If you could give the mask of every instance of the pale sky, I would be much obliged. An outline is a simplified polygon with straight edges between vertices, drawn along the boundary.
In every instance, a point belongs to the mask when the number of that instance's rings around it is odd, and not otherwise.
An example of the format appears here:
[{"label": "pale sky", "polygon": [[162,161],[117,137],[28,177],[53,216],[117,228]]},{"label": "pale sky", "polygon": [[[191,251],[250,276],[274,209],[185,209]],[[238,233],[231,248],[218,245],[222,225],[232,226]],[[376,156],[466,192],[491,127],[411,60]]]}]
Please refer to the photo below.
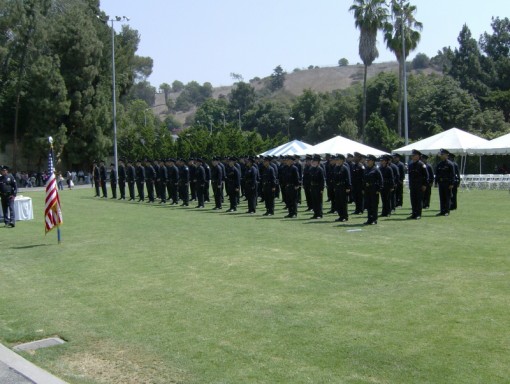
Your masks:
[{"label": "pale sky", "polygon": [[[289,73],[295,68],[305,68],[310,65],[335,66],[340,58],[347,58],[350,64],[361,62],[358,53],[359,31],[355,28],[353,14],[348,11],[352,0],[153,0],[101,0],[101,8],[110,16],[126,16],[130,18],[128,25],[139,32],[141,39],[137,55],[153,57],[154,62],[153,73],[148,80],[157,88],[164,82],[171,84],[175,79],[185,83],[194,80],[201,84],[208,81],[214,86],[229,85],[234,82],[229,75],[233,72],[242,75],[245,81],[270,75],[278,64]],[[418,53],[424,53],[430,57],[435,56],[444,46],[458,47],[457,39],[463,24],[467,24],[476,40],[485,32],[491,33],[491,16],[510,17],[510,3],[506,0],[410,0],[417,8],[416,19],[423,23],[422,39],[416,50],[411,54],[410,60]],[[378,40],[379,57],[376,62],[395,61],[394,55],[386,49],[380,34]]]}]

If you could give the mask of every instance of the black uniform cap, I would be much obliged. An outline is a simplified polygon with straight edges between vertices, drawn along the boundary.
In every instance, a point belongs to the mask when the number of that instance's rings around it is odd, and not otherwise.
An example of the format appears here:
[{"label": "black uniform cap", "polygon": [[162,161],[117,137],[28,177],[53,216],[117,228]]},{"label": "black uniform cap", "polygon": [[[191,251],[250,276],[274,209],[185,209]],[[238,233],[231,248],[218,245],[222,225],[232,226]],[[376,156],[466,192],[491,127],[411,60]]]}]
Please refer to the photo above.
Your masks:
[{"label": "black uniform cap", "polygon": [[376,156],[369,154],[366,157],[367,160],[377,161],[377,160]]},{"label": "black uniform cap", "polygon": [[1,168],[1,170],[5,170],[8,171],[9,169],[9,167],[5,165],[2,165]]},{"label": "black uniform cap", "polygon": [[421,156],[422,154],[419,150],[415,149],[412,150],[412,155],[417,155]]},{"label": "black uniform cap", "polygon": [[321,156],[317,154],[313,156],[312,160],[315,161],[319,161],[320,163],[321,159]]},{"label": "black uniform cap", "polygon": [[345,160],[346,158],[343,154],[339,154],[335,157],[340,160]]},{"label": "black uniform cap", "polygon": [[440,155],[444,155],[445,154],[450,155],[450,152],[448,150],[444,149],[440,149],[439,153]]}]

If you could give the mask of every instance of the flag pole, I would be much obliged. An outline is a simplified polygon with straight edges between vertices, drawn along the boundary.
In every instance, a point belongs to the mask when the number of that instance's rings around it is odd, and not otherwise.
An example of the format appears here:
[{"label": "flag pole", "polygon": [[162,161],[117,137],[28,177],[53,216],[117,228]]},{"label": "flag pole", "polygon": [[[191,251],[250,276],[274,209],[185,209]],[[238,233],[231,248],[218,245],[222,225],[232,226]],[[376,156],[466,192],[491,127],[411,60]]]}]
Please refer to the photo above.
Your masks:
[{"label": "flag pole", "polygon": [[[56,178],[54,163],[53,152],[53,138],[49,135],[48,139],[50,146],[50,161],[52,165],[51,166],[50,172],[54,173],[53,174],[54,182],[57,183]],[[59,222],[57,226],[57,237],[58,243],[60,246],[61,242],[61,233],[60,226],[61,222]],[[57,198],[57,205],[58,213],[60,216],[60,209],[59,202],[58,193],[56,190]]]}]

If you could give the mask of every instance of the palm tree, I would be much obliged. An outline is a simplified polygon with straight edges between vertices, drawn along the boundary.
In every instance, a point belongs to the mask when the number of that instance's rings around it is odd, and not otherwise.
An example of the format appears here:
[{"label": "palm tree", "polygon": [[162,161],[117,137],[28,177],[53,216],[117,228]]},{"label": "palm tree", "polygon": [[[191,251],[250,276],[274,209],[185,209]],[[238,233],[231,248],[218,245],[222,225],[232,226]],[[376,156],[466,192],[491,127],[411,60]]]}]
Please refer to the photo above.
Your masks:
[{"label": "palm tree", "polygon": [[388,48],[394,53],[399,64],[399,89],[398,98],[399,102],[398,119],[398,133],[402,138],[402,86],[404,78],[405,61],[411,51],[415,50],[421,38],[420,32],[423,27],[422,23],[417,21],[414,16],[417,10],[416,6],[396,0],[391,0],[391,7],[392,23],[386,23],[384,27],[384,39]]},{"label": "palm tree", "polygon": [[366,120],[366,88],[367,72],[368,68],[379,55],[376,45],[377,39],[377,32],[385,25],[388,15],[386,7],[386,0],[354,0],[354,4],[348,9],[354,13],[355,25],[360,31],[359,46],[359,54],[364,66],[363,101],[361,139],[362,143],[364,139],[364,131]]}]

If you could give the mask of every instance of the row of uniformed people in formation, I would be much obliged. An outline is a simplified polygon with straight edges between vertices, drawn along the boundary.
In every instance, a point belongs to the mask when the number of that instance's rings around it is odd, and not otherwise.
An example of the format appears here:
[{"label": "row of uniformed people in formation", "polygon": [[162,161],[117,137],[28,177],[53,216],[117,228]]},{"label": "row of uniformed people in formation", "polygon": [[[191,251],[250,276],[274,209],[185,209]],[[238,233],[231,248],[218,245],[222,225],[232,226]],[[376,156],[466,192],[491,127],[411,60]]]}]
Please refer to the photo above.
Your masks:
[{"label": "row of uniformed people in formation", "polygon": [[[157,197],[161,202],[188,206],[190,201],[197,201],[197,208],[204,208],[206,202],[210,202],[209,189],[213,191],[215,210],[222,209],[225,191],[229,199],[230,206],[227,212],[236,211],[240,195],[244,196],[248,206],[248,213],[255,214],[258,201],[265,204],[265,216],[274,215],[274,200],[280,196],[288,212],[287,218],[297,218],[297,208],[301,201],[301,189],[305,196],[307,211],[313,211],[312,219],[320,219],[323,215],[323,194],[326,189],[327,200],[331,205],[328,213],[338,213],[337,221],[344,222],[348,220],[348,204],[353,203],[355,207],[353,214],[369,213],[366,224],[377,224],[379,201],[383,202],[380,216],[387,217],[403,204],[403,189],[405,176],[408,171],[412,213],[409,219],[420,219],[422,208],[429,208],[431,188],[435,181],[439,187],[441,210],[439,214],[448,216],[450,209],[456,209],[456,188],[460,180],[458,166],[448,159],[449,151],[441,150],[441,159],[436,168],[436,177],[425,156],[415,150],[408,165],[402,163],[400,155],[385,155],[378,159],[370,154],[366,156],[356,152],[352,155],[326,155],[324,160],[318,155],[307,155],[303,164],[299,156],[270,157],[213,157],[210,167],[202,158],[184,159],[138,160],[134,162],[121,158],[117,175],[111,163],[110,180],[113,198],[117,197],[117,185],[120,192],[120,199],[126,199],[126,183],[128,188],[129,201],[134,201],[136,188],[139,202],[144,201],[147,192],[147,202],[154,203]],[[107,197],[107,170],[103,161],[94,162],[93,177],[97,196]]]}]

